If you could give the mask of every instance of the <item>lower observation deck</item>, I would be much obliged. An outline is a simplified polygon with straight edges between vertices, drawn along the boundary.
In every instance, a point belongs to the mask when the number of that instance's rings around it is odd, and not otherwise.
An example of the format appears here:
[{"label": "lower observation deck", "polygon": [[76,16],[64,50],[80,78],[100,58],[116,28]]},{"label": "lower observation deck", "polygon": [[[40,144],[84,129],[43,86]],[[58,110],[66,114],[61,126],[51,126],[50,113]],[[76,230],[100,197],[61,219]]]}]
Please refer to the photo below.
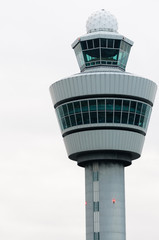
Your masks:
[{"label": "lower observation deck", "polygon": [[119,98],[90,98],[92,99],[87,99],[72,101],[61,105],[56,108],[57,113],[60,125],[62,130],[68,129],[75,126],[79,126],[83,125],[83,129],[87,124],[94,124],[94,127],[106,124],[105,126],[111,123],[116,124],[121,124],[121,126],[124,124],[128,124],[129,126],[134,125],[142,128],[143,130],[147,128],[147,125],[151,111],[151,107],[150,105],[140,101],[136,101],[124,98],[125,99]]},{"label": "lower observation deck", "polygon": [[109,160],[119,162],[126,166],[131,164],[131,161],[140,157],[142,150],[153,103],[156,91],[156,84],[147,79],[121,72],[93,72],[89,73],[81,73],[57,82],[50,87],[50,90],[56,111],[69,158],[78,162],[78,165],[83,166],[94,160],[109,161]]}]

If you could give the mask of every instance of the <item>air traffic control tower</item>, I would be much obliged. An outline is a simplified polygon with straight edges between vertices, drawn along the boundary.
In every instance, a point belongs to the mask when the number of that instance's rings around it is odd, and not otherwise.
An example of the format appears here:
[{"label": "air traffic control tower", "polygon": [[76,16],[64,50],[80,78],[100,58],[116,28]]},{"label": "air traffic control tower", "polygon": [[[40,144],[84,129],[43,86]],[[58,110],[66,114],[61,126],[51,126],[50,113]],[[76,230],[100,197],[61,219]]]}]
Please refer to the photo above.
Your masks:
[{"label": "air traffic control tower", "polygon": [[50,90],[53,102],[57,115],[68,156],[72,160],[76,161],[78,165],[85,168],[86,216],[86,240],[126,240],[125,225],[125,202],[124,179],[124,167],[131,165],[132,161],[139,158],[141,154],[152,109],[157,87],[155,83],[148,79],[125,72],[126,65],[133,42],[117,32],[118,26],[116,18],[111,14],[103,9],[92,14],[88,19],[86,24],[87,34],[76,39],[72,44],[79,66],[81,72],[70,77],[58,81],[51,85]]}]

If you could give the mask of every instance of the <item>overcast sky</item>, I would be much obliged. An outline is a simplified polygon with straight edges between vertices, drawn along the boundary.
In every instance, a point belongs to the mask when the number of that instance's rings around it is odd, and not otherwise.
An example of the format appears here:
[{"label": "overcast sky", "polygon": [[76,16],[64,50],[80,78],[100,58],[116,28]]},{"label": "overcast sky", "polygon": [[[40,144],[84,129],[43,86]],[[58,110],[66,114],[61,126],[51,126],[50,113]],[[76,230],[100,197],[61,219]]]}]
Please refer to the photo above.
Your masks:
[{"label": "overcast sky", "polygon": [[[108,10],[118,18],[119,32],[134,41],[127,67],[127,71],[149,78],[159,84],[159,35],[158,31],[159,17],[159,0],[115,0],[111,1],[101,0],[95,1],[85,0],[77,1],[69,0],[65,1],[57,0],[1,0],[0,5],[0,121],[0,234],[0,240],[76,240],[85,239],[85,222],[84,169],[77,166],[75,162],[68,160],[49,92],[49,87],[53,82],[78,72],[79,70],[71,45],[76,38],[86,33],[85,24],[87,19],[91,13],[100,9]],[[127,240],[142,239],[146,240],[159,239],[159,156],[159,99],[157,94],[142,156],[139,160],[134,161],[131,167],[126,168],[126,206]]]}]

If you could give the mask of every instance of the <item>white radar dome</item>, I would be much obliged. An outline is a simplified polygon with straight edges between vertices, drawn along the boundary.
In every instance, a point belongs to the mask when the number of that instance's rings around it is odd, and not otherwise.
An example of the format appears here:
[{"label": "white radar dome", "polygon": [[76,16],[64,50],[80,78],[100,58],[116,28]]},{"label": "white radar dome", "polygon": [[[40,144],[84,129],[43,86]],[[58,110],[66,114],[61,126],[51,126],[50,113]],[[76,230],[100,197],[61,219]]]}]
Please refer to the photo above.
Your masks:
[{"label": "white radar dome", "polygon": [[118,25],[116,17],[114,16],[109,12],[103,9],[98,11],[97,11],[92,14],[88,19],[86,23],[86,27],[87,33],[89,33],[99,31],[116,32],[117,32],[118,28]]}]

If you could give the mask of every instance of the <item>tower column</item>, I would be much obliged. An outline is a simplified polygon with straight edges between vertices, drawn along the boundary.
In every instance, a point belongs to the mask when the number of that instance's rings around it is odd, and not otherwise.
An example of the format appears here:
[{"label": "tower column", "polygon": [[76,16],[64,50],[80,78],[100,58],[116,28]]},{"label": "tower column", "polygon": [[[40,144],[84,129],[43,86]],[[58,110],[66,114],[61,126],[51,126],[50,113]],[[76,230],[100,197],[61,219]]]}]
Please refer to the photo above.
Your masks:
[{"label": "tower column", "polygon": [[125,240],[125,199],[124,176],[124,167],[122,164],[109,161],[103,162],[93,161],[93,163],[89,163],[85,168],[85,175],[86,207],[86,240]]}]

